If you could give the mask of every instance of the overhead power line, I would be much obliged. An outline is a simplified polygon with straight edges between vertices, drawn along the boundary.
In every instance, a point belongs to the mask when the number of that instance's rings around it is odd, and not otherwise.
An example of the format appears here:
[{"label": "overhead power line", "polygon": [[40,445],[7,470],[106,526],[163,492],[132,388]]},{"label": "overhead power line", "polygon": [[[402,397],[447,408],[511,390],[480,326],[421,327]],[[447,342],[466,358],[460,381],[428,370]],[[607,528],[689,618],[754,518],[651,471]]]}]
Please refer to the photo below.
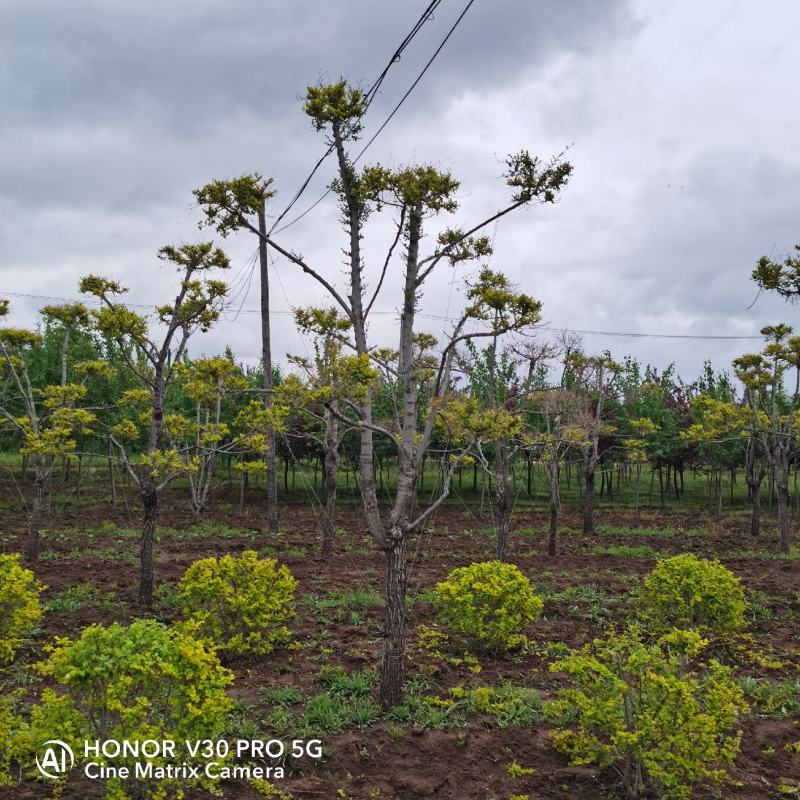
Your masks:
[{"label": "overhead power line", "polygon": [[[646,332],[594,330],[552,326],[538,326],[537,331],[576,333],[583,335],[591,335],[615,337],[698,340],[763,340],[763,336],[755,335],[707,334],[656,333]],[[57,301],[70,303],[87,301],[79,299],[34,294],[0,291],[0,297],[11,297],[40,300]],[[450,316],[421,312],[416,315],[420,318],[449,322],[457,322],[458,318]],[[291,309],[270,309],[270,315],[290,315],[294,313]],[[399,314],[397,310],[372,310],[371,314],[386,316]],[[153,305],[126,302],[125,305],[134,308],[153,309]],[[236,314],[261,314],[260,309],[240,309]]]}]

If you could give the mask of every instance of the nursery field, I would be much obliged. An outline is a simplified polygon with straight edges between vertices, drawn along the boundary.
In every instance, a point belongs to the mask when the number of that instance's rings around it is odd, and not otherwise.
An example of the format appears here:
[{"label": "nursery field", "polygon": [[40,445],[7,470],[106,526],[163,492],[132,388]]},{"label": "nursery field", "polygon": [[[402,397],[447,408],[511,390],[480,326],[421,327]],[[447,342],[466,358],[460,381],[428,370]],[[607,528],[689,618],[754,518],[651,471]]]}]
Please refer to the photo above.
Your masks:
[{"label": "nursery field", "polygon": [[[228,692],[236,702],[227,717],[225,735],[229,739],[320,738],[324,748],[322,759],[284,760],[285,777],[266,788],[233,779],[219,784],[226,798],[372,799],[539,800],[574,797],[613,798],[623,796],[615,769],[573,764],[553,746],[551,733],[560,722],[550,704],[567,678],[561,671],[549,671],[550,663],[635,617],[634,596],[644,577],[661,559],[683,553],[721,560],[745,586],[747,628],[719,657],[732,668],[750,709],[740,717],[741,748],[727,778],[718,788],[698,788],[692,796],[736,798],[800,797],[800,589],[797,582],[798,550],[778,551],[776,521],[767,516],[760,539],[750,538],[747,512],[643,509],[637,518],[631,508],[599,507],[594,535],[584,535],[577,511],[563,508],[557,556],[547,555],[547,513],[541,508],[527,508],[514,513],[507,560],[518,567],[544,602],[542,615],[526,627],[527,643],[509,651],[470,650],[438,624],[433,589],[452,569],[493,559],[492,515],[473,504],[443,506],[409,541],[407,575],[408,669],[403,703],[383,712],[377,698],[377,673],[382,647],[385,557],[374,548],[360,508],[340,509],[333,555],[321,557],[319,520],[310,505],[299,503],[282,506],[279,533],[270,535],[255,497],[240,508],[237,495],[217,502],[199,525],[193,521],[183,495],[167,489],[162,498],[155,545],[155,605],[148,611],[138,604],[138,510],[98,501],[92,506],[90,486],[80,506],[61,508],[41,531],[40,556],[33,570],[43,585],[44,616],[33,636],[1,677],[7,691],[20,691],[22,708],[34,704],[48,682],[30,669],[55,637],[76,637],[89,624],[129,623],[145,615],[170,624],[177,620],[176,584],[195,560],[253,550],[288,567],[297,582],[290,641],[265,654],[222,658],[235,675]],[[4,552],[23,550],[27,516],[6,487],[0,518]],[[28,800],[54,796],[56,787],[28,775],[0,790],[0,798]],[[64,800],[103,797],[103,784],[76,776],[57,789]],[[209,798],[204,789],[189,787],[186,798]]]}]

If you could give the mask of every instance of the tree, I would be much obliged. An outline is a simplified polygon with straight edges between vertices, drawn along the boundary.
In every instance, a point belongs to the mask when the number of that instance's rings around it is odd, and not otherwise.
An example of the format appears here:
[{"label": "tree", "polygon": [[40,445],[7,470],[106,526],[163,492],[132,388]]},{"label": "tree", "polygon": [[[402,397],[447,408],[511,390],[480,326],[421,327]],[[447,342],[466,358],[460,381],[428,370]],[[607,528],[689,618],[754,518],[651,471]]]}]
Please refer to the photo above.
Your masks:
[{"label": "tree", "polygon": [[175,372],[187,397],[194,405],[194,412],[192,416],[181,414],[165,414],[165,433],[169,444],[184,460],[190,488],[190,506],[195,520],[199,520],[206,509],[214,478],[214,469],[219,456],[233,451],[238,444],[230,425],[223,418],[223,402],[232,395],[240,393],[247,388],[247,382],[234,362],[225,357],[213,357],[175,364]]},{"label": "tree", "polygon": [[304,397],[304,408],[322,422],[323,431],[320,443],[323,455],[323,499],[321,548],[323,557],[332,555],[336,524],[336,497],[340,450],[344,434],[340,430],[340,418],[344,413],[335,388],[340,384],[344,344],[343,340],[351,327],[350,321],[339,313],[336,308],[321,309],[313,308],[295,309],[294,316],[299,330],[313,334],[314,359],[291,357],[305,372],[311,392]]},{"label": "tree", "polygon": [[87,307],[80,303],[70,303],[61,305],[48,305],[41,308],[41,313],[47,321],[61,323],[63,335],[60,364],[61,368],[61,386],[65,385],[67,381],[68,358],[70,341],[73,331],[85,328],[90,324],[90,316]]},{"label": "tree", "polygon": [[[427,165],[392,170],[377,165],[357,171],[345,145],[358,138],[366,105],[364,93],[342,81],[309,87],[304,108],[316,129],[325,132],[338,166],[338,176],[331,187],[338,199],[350,247],[347,252],[349,292],[345,295],[300,256],[277,243],[270,233],[260,238],[322,286],[352,324],[352,345],[358,358],[368,362],[375,357],[367,339],[367,321],[398,243],[404,241],[403,287],[400,316],[397,381],[402,397],[398,408],[399,434],[373,422],[371,390],[349,405],[356,418],[360,434],[359,484],[366,520],[376,546],[385,554],[387,563],[384,645],[381,673],[381,701],[387,708],[400,702],[405,671],[405,547],[407,534],[430,516],[448,494],[453,465],[446,473],[439,497],[422,513],[414,516],[415,486],[449,382],[454,350],[466,337],[465,326],[472,319],[487,326],[481,335],[495,335],[491,320],[495,309],[504,311],[497,332],[504,332],[529,323],[540,307],[529,296],[512,292],[501,275],[486,268],[467,292],[468,306],[449,334],[427,397],[420,404],[418,375],[414,352],[416,309],[425,282],[440,264],[474,261],[490,254],[488,238],[474,234],[517,208],[536,202],[551,203],[571,174],[571,165],[557,157],[545,165],[525,151],[508,158],[506,180],[513,193],[510,204],[466,231],[446,229],[437,237],[437,248],[429,257],[419,254],[425,219],[457,208],[454,194],[459,185],[452,176]],[[366,267],[361,248],[364,224],[371,213],[387,207],[394,209],[396,226],[374,291],[366,301]],[[385,517],[379,508],[373,470],[375,433],[396,439],[398,448],[398,480],[391,506]]]},{"label": "tree", "polygon": [[585,428],[578,412],[577,398],[573,389],[569,386],[570,366],[575,341],[563,341],[562,345],[562,366],[558,384],[537,388],[528,395],[529,419],[529,428],[525,435],[527,444],[540,454],[546,465],[549,479],[549,504],[550,514],[548,534],[548,555],[556,556],[558,544],[558,523],[560,511],[560,468],[565,455],[571,450],[585,451],[589,445]]},{"label": "tree", "polygon": [[[276,194],[270,188],[273,179],[265,179],[257,173],[244,175],[231,180],[217,180],[193,192],[198,202],[203,208],[206,224],[214,227],[224,237],[243,228],[258,236],[258,251],[260,274],[260,302],[262,345],[262,362],[264,386],[264,406],[268,411],[272,405],[273,379],[270,322],[269,280],[266,217],[266,202]],[[277,496],[276,455],[275,431],[271,429],[266,432],[265,466],[267,487],[266,497],[268,528],[271,533],[277,533],[279,520]]]},{"label": "tree", "polygon": [[509,349],[498,352],[498,341],[494,337],[482,351],[478,349],[470,339],[465,342],[466,354],[459,359],[462,369],[469,377],[471,394],[489,414],[492,423],[487,428],[486,434],[476,442],[478,460],[487,475],[492,475],[489,459],[482,446],[482,441],[486,436],[494,451],[494,484],[495,488],[494,511],[496,534],[495,558],[503,562],[507,560],[507,546],[511,512],[511,481],[512,459],[521,442],[522,420],[519,414],[519,403],[528,387],[520,385],[517,372],[521,361],[520,356]]},{"label": "tree", "polygon": [[[94,413],[78,406],[86,395],[86,381],[93,376],[110,377],[114,370],[103,361],[89,361],[76,365],[76,373],[81,379],[76,383],[67,383],[67,361],[62,361],[62,384],[36,387],[31,383],[27,364],[31,349],[39,343],[41,337],[30,330],[12,328],[0,328],[0,417],[5,427],[15,430],[22,438],[21,452],[31,457],[34,471],[34,490],[29,510],[26,558],[33,563],[38,557],[39,539],[44,493],[51,476],[56,458],[72,452],[76,449],[75,436],[80,433],[89,434],[95,419]],[[0,319],[8,314],[8,301],[0,300]]]},{"label": "tree", "polygon": [[[164,447],[166,434],[164,408],[167,393],[176,375],[175,365],[180,362],[191,336],[198,330],[207,330],[218,318],[227,287],[222,281],[206,277],[211,270],[229,268],[228,257],[211,243],[164,246],[158,253],[159,259],[176,266],[182,276],[174,302],[156,308],[156,317],[164,332],[157,340],[149,335],[147,318],[122,304],[117,298],[127,290],[116,282],[94,275],[85,276],[80,283],[80,290],[97,298],[102,306],[93,313],[98,330],[119,346],[123,367],[136,378],[140,388],[126,391],[120,399],[122,405],[138,409],[134,419],[126,418],[111,428],[109,435],[128,472],[138,487],[143,505],[143,514],[140,547],[139,602],[146,606],[152,605],[153,583],[153,544],[159,494],[170,481],[188,468],[174,448]],[[141,455],[136,456],[136,447],[141,447]]]},{"label": "tree", "polygon": [[635,465],[636,474],[635,483],[635,515],[639,517],[640,507],[641,468],[648,460],[647,451],[648,441],[657,431],[655,424],[648,417],[637,417],[630,421],[633,437],[626,440],[625,445],[630,462]]},{"label": "tree", "polygon": [[[765,458],[774,471],[777,492],[781,551],[789,552],[791,536],[788,505],[790,455],[795,442],[795,420],[800,389],[800,337],[790,336],[792,328],[784,324],[764,327],[761,332],[768,342],[761,353],[744,355],[734,360],[735,373],[745,386],[745,402],[749,405],[753,433],[757,436]],[[786,394],[784,379],[789,370],[794,370],[794,385],[791,394]]]},{"label": "tree", "polygon": [[612,394],[616,378],[621,369],[620,365],[613,361],[608,353],[601,356],[588,357],[581,353],[575,352],[570,355],[569,368],[574,380],[574,387],[583,401],[583,421],[587,434],[589,445],[584,452],[584,503],[583,530],[585,534],[594,534],[594,493],[596,469],[603,454],[599,447],[601,435],[613,432],[615,428],[604,420],[605,403]]}]

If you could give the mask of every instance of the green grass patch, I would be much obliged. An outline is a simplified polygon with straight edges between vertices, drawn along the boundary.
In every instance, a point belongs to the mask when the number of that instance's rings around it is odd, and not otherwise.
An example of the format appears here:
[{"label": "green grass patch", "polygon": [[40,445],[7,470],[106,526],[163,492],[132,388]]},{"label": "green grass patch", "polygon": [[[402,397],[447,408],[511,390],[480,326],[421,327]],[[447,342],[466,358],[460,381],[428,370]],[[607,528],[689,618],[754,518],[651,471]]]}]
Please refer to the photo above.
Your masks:
[{"label": "green grass patch", "polygon": [[631,528],[622,526],[617,526],[605,524],[600,524],[596,526],[596,532],[600,534],[622,536],[657,538],[706,538],[708,534],[704,530],[696,528],[689,529],[685,529],[678,527],[659,527],[639,526]]},{"label": "green grass patch", "polygon": [[661,555],[648,545],[613,545],[609,546],[594,546],[590,554],[595,555],[621,557],[650,558],[656,559]]},{"label": "green grass patch", "polygon": [[783,719],[800,715],[800,677],[791,679],[783,682],[774,683],[765,679],[748,676],[741,676],[736,680],[751,704],[751,714],[758,717],[774,719]]},{"label": "green grass patch", "polygon": [[227,540],[232,539],[253,539],[259,536],[257,532],[244,528],[232,527],[224,523],[213,521],[206,521],[192,525],[186,529],[159,528],[157,532],[157,539],[162,540],[185,541],[200,540],[208,538]]},{"label": "green grass patch", "polygon": [[46,609],[51,612],[63,612],[67,613],[76,612],[91,607],[109,609],[113,607],[114,602],[113,597],[90,584],[82,584],[65,587],[46,602]]},{"label": "green grass patch", "polygon": [[377,590],[371,587],[357,587],[350,590],[335,590],[327,595],[305,595],[300,602],[315,613],[322,613],[334,609],[354,610],[361,609],[373,609],[384,608],[384,599]]}]

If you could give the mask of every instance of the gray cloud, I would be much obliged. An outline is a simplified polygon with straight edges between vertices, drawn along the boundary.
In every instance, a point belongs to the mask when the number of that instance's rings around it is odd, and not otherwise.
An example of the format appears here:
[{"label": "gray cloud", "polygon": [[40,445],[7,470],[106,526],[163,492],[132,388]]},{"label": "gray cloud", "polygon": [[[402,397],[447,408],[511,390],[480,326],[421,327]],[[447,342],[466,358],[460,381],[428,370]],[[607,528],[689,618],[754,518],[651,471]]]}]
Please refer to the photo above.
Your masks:
[{"label": "gray cloud", "polygon": [[[750,4],[724,2],[659,4],[653,0],[588,2],[477,0],[438,60],[368,155],[394,163],[427,160],[453,170],[462,181],[460,222],[480,218],[503,202],[502,157],[524,145],[545,157],[573,141],[574,179],[559,205],[520,214],[497,227],[495,263],[545,303],[545,318],[555,326],[617,331],[752,334],[763,324],[795,314],[772,297],[747,310],[755,291],[747,276],[756,257],[774,248],[778,255],[800,237],[798,114],[792,91],[800,57],[787,43],[800,27],[800,11],[787,1],[772,6],[769,15]],[[214,178],[256,169],[274,176],[280,193],[276,209],[289,198],[324,146],[302,116],[299,95],[320,76],[344,75],[369,84],[425,2],[177,2],[114,4],[94,0],[62,4],[10,1],[0,7],[0,93],[4,100],[0,136],[0,276],[5,290],[74,297],[78,275],[91,271],[108,273],[130,284],[132,300],[157,303],[172,277],[153,258],[158,245],[200,237],[190,189]],[[754,343],[667,341],[586,336],[586,345],[664,363],[673,359],[690,375],[707,355],[723,366]],[[403,93],[464,5],[446,0],[389,77],[366,122],[369,135]],[[326,202],[280,238],[338,278],[342,243],[334,202]],[[215,351],[228,343],[251,362],[258,354],[257,317],[244,312],[256,305],[255,285],[248,296],[239,290],[231,313],[195,347]],[[326,298],[279,261],[273,293],[276,309]],[[432,282],[422,310],[437,314],[458,304],[458,283],[445,271]],[[275,314],[277,350],[302,352],[305,345],[292,330],[287,315]],[[242,237],[226,242],[241,280],[254,243]],[[318,198],[331,174],[326,164],[295,210]],[[372,263],[379,260],[379,241],[389,222],[378,221],[366,244]],[[38,302],[16,300],[17,321],[32,324]],[[392,317],[376,315],[373,334],[388,339],[393,333]],[[388,280],[382,311],[395,307],[396,275]]]}]

